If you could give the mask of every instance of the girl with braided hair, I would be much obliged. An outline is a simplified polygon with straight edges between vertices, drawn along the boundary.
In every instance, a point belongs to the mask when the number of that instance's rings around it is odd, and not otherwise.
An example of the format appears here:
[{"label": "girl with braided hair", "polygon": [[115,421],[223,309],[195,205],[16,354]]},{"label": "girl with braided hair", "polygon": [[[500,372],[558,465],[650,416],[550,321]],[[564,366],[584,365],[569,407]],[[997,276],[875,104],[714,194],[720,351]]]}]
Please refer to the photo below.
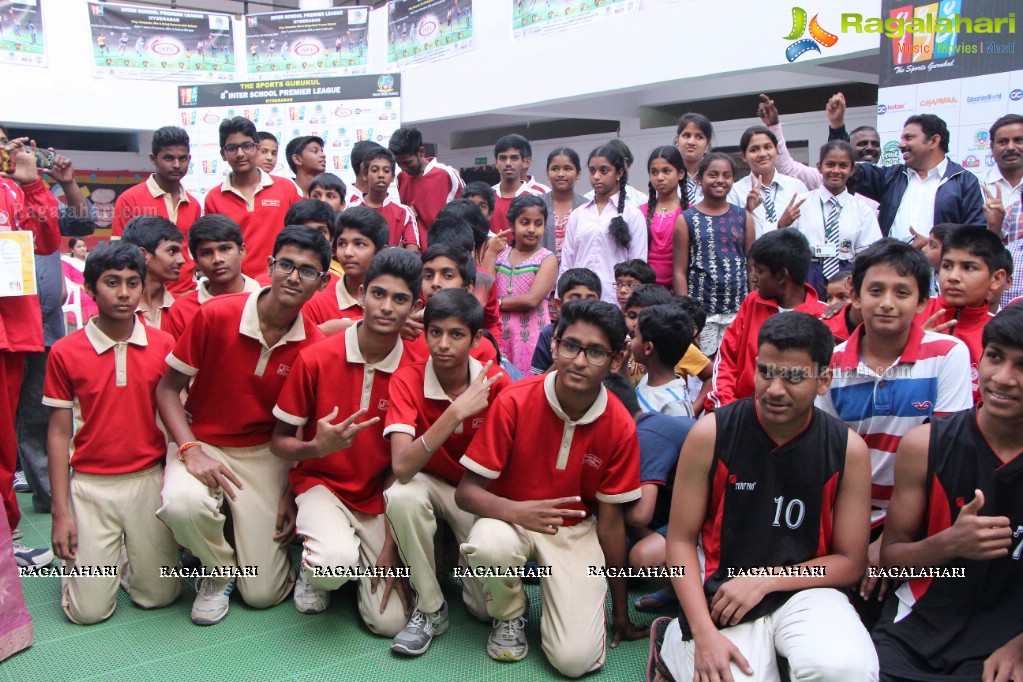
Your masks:
[{"label": "girl with braided hair", "polygon": [[648,160],[649,193],[647,202],[639,207],[646,219],[649,247],[648,262],[655,272],[657,284],[671,288],[673,283],[673,238],[675,231],[684,221],[680,214],[689,207],[685,191],[686,169],[682,155],[676,146],[660,146],[652,151]]}]

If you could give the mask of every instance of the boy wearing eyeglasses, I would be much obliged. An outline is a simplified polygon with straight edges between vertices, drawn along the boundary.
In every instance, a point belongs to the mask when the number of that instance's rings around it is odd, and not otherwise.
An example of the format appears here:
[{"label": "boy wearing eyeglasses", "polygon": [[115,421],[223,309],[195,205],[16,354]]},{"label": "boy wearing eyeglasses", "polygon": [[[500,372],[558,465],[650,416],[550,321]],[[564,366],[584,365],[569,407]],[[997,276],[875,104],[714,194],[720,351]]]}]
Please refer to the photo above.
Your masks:
[{"label": "boy wearing eyeglasses", "polygon": [[[289,464],[271,455],[269,446],[276,420],[271,410],[300,350],[325,337],[300,311],[313,294],[327,286],[330,248],[318,233],[301,226],[288,226],[280,232],[265,266],[272,285],[257,292],[217,296],[200,307],[166,360],[170,366],[156,390],[159,413],[177,447],[177,457],[168,457],[162,494],[163,505],[157,514],[173,532],[178,543],[188,548],[203,564],[190,617],[198,625],[214,625],[226,617],[235,580],[248,606],[267,609],[287,597],[294,582],[286,550],[295,529],[295,502],[288,486]],[[231,508],[234,537],[233,548],[224,537],[224,502]],[[180,393],[189,385],[186,405],[181,404]]]},{"label": "boy wearing eyeglasses", "polygon": [[462,549],[473,571],[478,573],[488,598],[487,609],[494,622],[486,652],[497,661],[521,661],[529,652],[525,634],[527,602],[520,575],[526,560],[535,559],[546,576],[541,580],[543,615],[540,626],[543,649],[552,665],[565,676],[576,677],[601,668],[606,659],[605,598],[610,580],[614,649],[620,641],[643,637],[647,629],[634,626],[628,618],[626,578],[615,571],[627,565],[623,505],[640,497],[639,448],[634,422],[627,409],[602,386],[603,379],[621,365],[626,330],[620,309],[608,302],[579,300],[564,304],[553,343],[554,371],[515,383],[501,392],[489,410],[488,418],[460,461],[467,468],[455,493],[458,507],[478,517]]},{"label": "boy wearing eyeglasses", "polygon": [[217,213],[229,216],[241,226],[246,252],[242,265],[242,274],[257,279],[264,275],[265,259],[270,255],[277,234],[285,224],[284,218],[290,206],[303,198],[297,186],[287,179],[269,175],[261,168],[258,133],[254,123],[243,117],[238,116],[223,120],[218,128],[222,159],[232,168],[221,185],[210,189],[204,203],[204,214]]}]

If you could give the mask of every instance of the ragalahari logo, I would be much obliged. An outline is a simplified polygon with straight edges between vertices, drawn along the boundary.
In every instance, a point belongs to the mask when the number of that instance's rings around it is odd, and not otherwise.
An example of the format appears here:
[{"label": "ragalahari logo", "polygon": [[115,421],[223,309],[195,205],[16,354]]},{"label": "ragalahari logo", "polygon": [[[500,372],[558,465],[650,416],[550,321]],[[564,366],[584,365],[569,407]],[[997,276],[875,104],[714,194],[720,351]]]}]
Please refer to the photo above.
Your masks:
[{"label": "ragalahari logo", "polygon": [[[792,7],[792,28],[790,32],[784,39],[797,41],[789,45],[785,52],[787,61],[791,63],[807,52],[811,51],[822,52],[819,46],[832,47],[838,42],[838,37],[822,28],[818,22],[818,15],[815,14],[807,26],[807,13],[802,7]],[[811,38],[801,38],[808,29]]]}]

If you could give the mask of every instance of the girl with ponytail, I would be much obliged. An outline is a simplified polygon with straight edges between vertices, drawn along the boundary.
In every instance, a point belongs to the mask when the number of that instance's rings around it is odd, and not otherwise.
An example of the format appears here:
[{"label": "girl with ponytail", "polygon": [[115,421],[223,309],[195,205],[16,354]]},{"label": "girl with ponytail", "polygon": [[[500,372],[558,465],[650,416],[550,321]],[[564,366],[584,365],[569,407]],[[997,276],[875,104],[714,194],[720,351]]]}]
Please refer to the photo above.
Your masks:
[{"label": "girl with ponytail", "polygon": [[674,146],[663,146],[654,149],[648,159],[649,195],[647,203],[639,207],[645,217],[648,231],[649,253],[648,262],[656,274],[656,283],[671,289],[673,282],[673,238],[675,231],[684,220],[680,215],[688,206],[685,189],[686,169],[681,152]]},{"label": "girl with ponytail", "polygon": [[593,199],[573,211],[568,222],[559,273],[579,266],[592,271],[600,278],[602,285],[602,300],[615,304],[613,267],[617,263],[633,259],[646,260],[648,243],[645,221],[639,210],[626,201],[627,171],[624,157],[614,146],[604,145],[591,152],[586,165],[594,192]]}]

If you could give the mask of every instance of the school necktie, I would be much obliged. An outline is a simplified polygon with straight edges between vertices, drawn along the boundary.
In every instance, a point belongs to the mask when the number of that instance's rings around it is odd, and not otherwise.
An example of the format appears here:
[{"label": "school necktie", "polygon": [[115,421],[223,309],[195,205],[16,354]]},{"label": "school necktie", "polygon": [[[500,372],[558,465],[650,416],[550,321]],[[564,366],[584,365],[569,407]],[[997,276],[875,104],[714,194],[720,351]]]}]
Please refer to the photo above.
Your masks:
[{"label": "school necktie", "polygon": [[[828,202],[829,208],[829,212],[825,224],[825,242],[830,245],[834,245],[836,255],[839,238],[839,220],[841,211],[841,207],[836,197],[831,197]],[[840,260],[836,257],[827,257],[823,263],[822,268],[825,281],[829,281],[838,272],[840,265]]]},{"label": "school necktie", "polygon": [[687,199],[690,206],[694,205],[698,203],[697,194],[697,184],[695,178],[687,175],[686,184]]},{"label": "school necktie", "polygon": [[777,221],[773,187],[769,186],[763,186],[762,191],[763,203],[768,221],[773,223]]}]

